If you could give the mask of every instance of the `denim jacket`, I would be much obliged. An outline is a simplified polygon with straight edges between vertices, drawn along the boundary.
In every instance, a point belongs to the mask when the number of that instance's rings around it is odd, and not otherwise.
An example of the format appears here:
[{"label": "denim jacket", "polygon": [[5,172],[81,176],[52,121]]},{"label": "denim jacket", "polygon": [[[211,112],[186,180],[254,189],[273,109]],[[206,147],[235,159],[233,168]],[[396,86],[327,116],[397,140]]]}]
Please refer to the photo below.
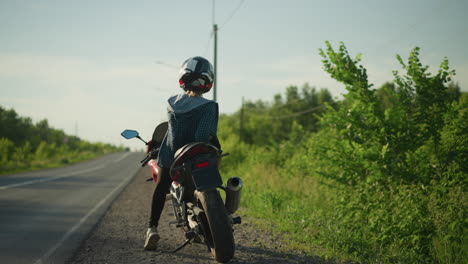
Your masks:
[{"label": "denim jacket", "polygon": [[161,145],[157,162],[159,167],[169,168],[174,160],[174,153],[180,148],[188,143],[197,142],[209,142],[211,136],[216,138],[218,121],[218,103],[201,97],[191,97],[186,94],[181,94],[169,98],[167,107],[168,119],[168,130]]}]

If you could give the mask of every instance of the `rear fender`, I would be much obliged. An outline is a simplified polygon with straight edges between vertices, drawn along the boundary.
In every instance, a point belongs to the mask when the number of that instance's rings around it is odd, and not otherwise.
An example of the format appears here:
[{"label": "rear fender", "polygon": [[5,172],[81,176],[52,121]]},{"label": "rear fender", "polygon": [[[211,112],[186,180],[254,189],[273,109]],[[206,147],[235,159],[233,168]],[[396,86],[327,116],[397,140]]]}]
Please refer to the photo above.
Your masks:
[{"label": "rear fender", "polygon": [[218,157],[210,153],[198,157],[193,161],[192,166],[190,173],[192,177],[195,187],[196,191],[205,191],[210,189],[214,189],[222,186],[222,179],[218,169]]},{"label": "rear fender", "polygon": [[196,142],[185,145],[175,153],[175,159],[173,165],[171,166],[170,173],[172,179],[182,184],[187,179],[193,181],[195,189],[199,191],[203,191],[220,187],[222,186],[222,180],[218,170],[220,155],[219,149],[209,143],[203,142]]}]

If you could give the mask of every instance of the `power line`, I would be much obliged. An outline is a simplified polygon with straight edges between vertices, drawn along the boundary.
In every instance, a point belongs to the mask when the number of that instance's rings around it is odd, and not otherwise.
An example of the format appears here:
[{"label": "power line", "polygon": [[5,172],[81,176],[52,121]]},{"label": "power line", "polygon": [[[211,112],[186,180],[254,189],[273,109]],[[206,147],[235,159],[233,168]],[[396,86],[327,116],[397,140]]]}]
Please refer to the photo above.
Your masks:
[{"label": "power line", "polygon": [[[241,0],[236,8],[236,9],[233,10],[230,15],[227,19],[219,28],[220,29],[224,27],[234,16],[243,4],[245,1],[246,0]],[[212,16],[214,17],[214,15]],[[214,18],[212,19],[214,20]]]},{"label": "power line", "polygon": [[212,3],[212,24],[215,24],[215,0],[213,0]]},{"label": "power line", "polygon": [[174,90],[165,88],[162,88],[158,86],[154,86],[156,87],[152,87],[152,89],[165,92],[172,92],[170,93],[174,92]]},{"label": "power line", "polygon": [[[218,32],[220,28],[215,22],[215,0],[213,0],[212,5],[212,16],[213,32],[212,30],[214,41],[214,51],[213,55],[214,75],[214,82],[212,90],[213,90],[213,101],[217,102],[217,89],[218,85],[217,78],[218,80],[217,71],[217,66],[218,68],[217,61],[217,32]],[[221,27],[223,27],[229,22],[239,9],[241,7],[245,0],[241,0],[236,8],[222,25]],[[211,41],[211,36],[210,39]]]},{"label": "power line", "polygon": [[432,8],[431,12],[421,13],[420,19],[414,19],[412,23],[406,26],[405,29],[400,30],[396,36],[392,37],[392,41],[386,40],[382,38],[375,47],[372,51],[383,50],[381,49],[389,44],[394,46],[396,42],[398,46],[401,46],[401,40],[404,39],[403,36],[412,34],[418,27],[418,26],[426,24],[427,21],[431,20],[435,17],[437,17],[436,14],[439,14],[446,10],[454,1],[440,1],[438,5]]},{"label": "power line", "polygon": [[175,65],[168,63],[166,63],[162,61],[154,61],[155,64],[163,65],[169,67],[177,69],[178,69],[180,68]]},{"label": "power line", "polygon": [[280,116],[274,116],[262,115],[258,115],[254,114],[253,116],[266,118],[269,119],[282,119],[294,117],[299,116],[304,114],[313,112],[322,108],[326,106],[322,105],[321,105],[316,107],[315,107],[305,110],[302,111],[289,114]]},{"label": "power line", "polygon": [[207,55],[209,48],[211,45],[211,40],[213,37],[213,32],[210,32],[210,36],[209,37],[204,51],[203,54],[204,57],[207,57]]},{"label": "power line", "polygon": [[[296,98],[298,99],[288,100],[284,102],[282,100],[279,105],[274,104],[277,102],[273,102],[273,104],[268,102],[259,101],[259,102],[264,103],[265,107],[276,107],[280,109],[291,105],[295,105],[299,103],[307,103],[305,104],[311,103],[308,101],[304,99],[306,98]],[[265,108],[263,109],[250,109],[248,110],[253,110],[257,112],[267,112],[272,110],[270,109]],[[246,102],[255,104],[255,102],[253,101],[248,101]],[[316,87],[312,87],[312,89],[317,90]],[[318,92],[316,95],[318,101]],[[282,96],[282,94],[278,94],[281,96]]]}]

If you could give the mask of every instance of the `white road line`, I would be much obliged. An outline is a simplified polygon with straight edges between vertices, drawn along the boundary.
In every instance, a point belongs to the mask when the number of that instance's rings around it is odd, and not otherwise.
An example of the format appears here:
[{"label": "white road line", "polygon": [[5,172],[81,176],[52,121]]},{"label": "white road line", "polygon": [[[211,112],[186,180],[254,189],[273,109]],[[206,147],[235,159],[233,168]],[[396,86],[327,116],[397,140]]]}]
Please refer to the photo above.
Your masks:
[{"label": "white road line", "polygon": [[0,185],[0,190],[4,190],[6,189],[18,187],[27,185],[56,180],[73,176],[97,170],[104,168],[104,164],[96,167],[73,172],[62,176],[55,177],[51,177],[34,180],[27,181],[18,183],[1,186]]},{"label": "white road line", "polygon": [[114,160],[114,163],[117,163],[121,161],[129,155],[130,155],[130,152],[128,152],[126,153],[119,158],[120,159]]},{"label": "white road line", "polygon": [[71,228],[60,240],[41,257],[36,261],[35,260],[34,264],[42,264],[47,263],[47,259],[60,247],[61,247],[64,242],[76,231],[77,231],[84,222],[93,214],[105,203],[112,197],[112,195],[123,187],[132,179],[133,175],[129,177],[128,177],[115,188],[104,198],[90,211],[84,217],[80,219],[80,221]]}]

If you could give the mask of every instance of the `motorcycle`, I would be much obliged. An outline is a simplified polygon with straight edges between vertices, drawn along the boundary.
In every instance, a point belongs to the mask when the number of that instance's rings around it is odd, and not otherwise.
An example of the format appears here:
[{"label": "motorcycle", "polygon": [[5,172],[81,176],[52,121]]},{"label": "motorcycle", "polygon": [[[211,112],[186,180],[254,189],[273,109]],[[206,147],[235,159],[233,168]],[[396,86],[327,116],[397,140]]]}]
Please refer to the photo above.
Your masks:
[{"label": "motorcycle", "polygon": [[[208,250],[218,262],[226,263],[233,258],[235,249],[233,233],[233,225],[241,223],[241,217],[232,215],[238,210],[243,182],[239,177],[230,177],[225,187],[218,169],[221,158],[230,154],[222,154],[221,150],[212,144],[204,142],[195,142],[186,145],[175,152],[173,164],[170,169],[170,175],[172,182],[169,194],[175,217],[175,221],[170,222],[183,230],[186,240],[172,252],[176,252],[192,242],[206,244]],[[135,130],[125,130],[120,134],[127,139],[138,138],[148,146],[147,155],[141,162],[142,167],[149,165],[152,170],[152,178],[146,180],[157,182],[160,169],[155,160],[169,125],[165,122],[158,125],[154,131],[152,139],[149,143],[143,140]],[[226,196],[224,203],[218,189],[224,190]]]}]

